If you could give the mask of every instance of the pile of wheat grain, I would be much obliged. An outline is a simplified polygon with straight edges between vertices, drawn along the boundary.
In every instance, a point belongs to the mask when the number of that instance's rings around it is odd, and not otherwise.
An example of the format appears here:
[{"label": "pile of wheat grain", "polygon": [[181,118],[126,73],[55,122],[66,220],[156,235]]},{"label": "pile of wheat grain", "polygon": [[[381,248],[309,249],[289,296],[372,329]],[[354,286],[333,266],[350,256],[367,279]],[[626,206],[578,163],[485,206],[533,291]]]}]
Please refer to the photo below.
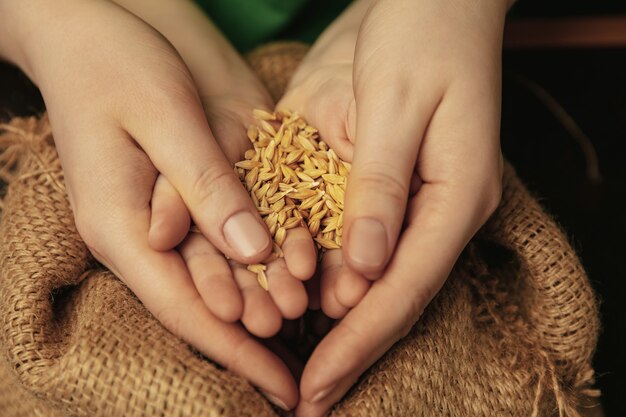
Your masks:
[{"label": "pile of wheat grain", "polygon": [[[327,144],[319,139],[317,130],[305,122],[298,114],[283,110],[272,113],[256,109],[253,114],[259,125],[249,127],[247,134],[254,148],[245,152],[244,160],[235,163],[235,170],[251,197],[274,239],[273,254],[263,262],[268,263],[284,255],[281,249],[288,230],[300,226],[307,227],[320,250],[341,248],[344,201],[347,178],[351,168],[350,164],[341,160]],[[263,288],[268,289],[265,264],[248,265],[250,271],[257,273],[259,283]]]}]

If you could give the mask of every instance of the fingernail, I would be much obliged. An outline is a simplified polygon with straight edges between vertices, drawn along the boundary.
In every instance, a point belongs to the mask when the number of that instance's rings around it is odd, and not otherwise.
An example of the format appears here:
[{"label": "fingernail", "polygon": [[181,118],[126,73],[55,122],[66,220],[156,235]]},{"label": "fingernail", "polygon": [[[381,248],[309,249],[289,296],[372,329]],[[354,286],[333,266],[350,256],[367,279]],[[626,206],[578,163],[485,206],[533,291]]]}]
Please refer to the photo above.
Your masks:
[{"label": "fingernail", "polygon": [[324,399],[336,388],[336,384],[332,385],[331,385],[324,389],[320,390],[317,394],[313,396],[310,402],[313,403],[319,402]]},{"label": "fingernail", "polygon": [[270,245],[268,232],[252,214],[246,211],[242,211],[230,217],[225,224],[223,228],[223,232],[227,242],[231,247],[241,255],[245,257],[252,257],[258,254]]},{"label": "fingernail", "polygon": [[268,392],[261,390],[262,395],[263,395],[273,404],[282,409],[286,411],[289,411],[289,409],[284,402],[283,403],[280,399],[273,395],[268,393]]},{"label": "fingernail", "polygon": [[361,218],[354,221],[351,226],[350,233],[349,250],[350,258],[355,262],[365,267],[376,268],[382,267],[387,257],[387,235],[384,227],[379,221],[369,218]]}]

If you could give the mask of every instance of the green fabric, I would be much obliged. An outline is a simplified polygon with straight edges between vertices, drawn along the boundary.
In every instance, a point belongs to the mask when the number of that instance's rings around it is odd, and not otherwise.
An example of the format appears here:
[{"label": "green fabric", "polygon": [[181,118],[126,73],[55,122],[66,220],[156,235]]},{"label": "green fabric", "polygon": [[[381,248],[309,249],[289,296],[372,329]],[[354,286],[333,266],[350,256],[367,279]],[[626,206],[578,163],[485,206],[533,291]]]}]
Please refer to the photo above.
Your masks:
[{"label": "green fabric", "polygon": [[239,51],[245,52],[261,44],[275,39],[292,40],[298,40],[310,43],[345,9],[351,0],[196,0],[214,22]]}]

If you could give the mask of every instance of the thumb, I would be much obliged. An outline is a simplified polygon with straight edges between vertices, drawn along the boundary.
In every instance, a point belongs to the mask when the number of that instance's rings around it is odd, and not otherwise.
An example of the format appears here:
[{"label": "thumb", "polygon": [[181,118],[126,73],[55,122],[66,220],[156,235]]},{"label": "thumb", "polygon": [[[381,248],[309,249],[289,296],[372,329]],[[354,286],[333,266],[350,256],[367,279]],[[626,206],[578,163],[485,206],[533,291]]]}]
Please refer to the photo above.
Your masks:
[{"label": "thumb", "polygon": [[371,279],[377,278],[381,274],[393,253],[403,222],[412,179],[422,138],[438,100],[436,95],[417,97],[410,95],[400,86],[388,83],[371,83],[357,91],[356,104],[356,136],[352,169],[346,192],[344,219],[344,242],[343,252],[345,260],[351,269]]},{"label": "thumb", "polygon": [[[272,244],[269,232],[260,217],[250,198],[216,140],[208,124],[200,100],[192,93],[167,97],[168,105],[158,105],[160,109],[168,109],[167,116],[152,118],[148,124],[141,118],[132,119],[134,123],[128,123],[126,127],[131,136],[138,142],[148,155],[156,168],[171,184],[178,193],[187,207],[193,221],[214,246],[227,256],[239,262],[248,264],[258,262],[265,258],[271,251]],[[145,103],[146,107],[156,103]]]}]

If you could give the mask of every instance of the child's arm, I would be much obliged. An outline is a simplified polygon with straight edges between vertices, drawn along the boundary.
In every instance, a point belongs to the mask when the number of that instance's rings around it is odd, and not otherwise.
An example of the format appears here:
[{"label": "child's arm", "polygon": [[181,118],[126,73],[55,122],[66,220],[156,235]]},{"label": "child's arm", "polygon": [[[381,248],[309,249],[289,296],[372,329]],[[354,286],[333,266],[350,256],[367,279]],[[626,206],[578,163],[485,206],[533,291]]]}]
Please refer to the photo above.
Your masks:
[{"label": "child's arm", "polygon": [[[291,407],[297,400],[297,387],[285,364],[237,324],[224,322],[211,313],[195,285],[195,275],[189,271],[191,259],[205,272],[208,261],[196,263],[210,252],[212,261],[226,263],[221,253],[243,263],[254,263],[262,260],[271,250],[270,236],[224,154],[233,155],[242,149],[242,139],[220,137],[218,131],[231,131],[243,123],[238,116],[258,105],[265,95],[250,78],[240,77],[242,62],[207,38],[206,62],[192,61],[191,73],[180,55],[185,54],[185,41],[176,38],[178,52],[159,31],[115,3],[102,0],[0,0],[0,56],[19,65],[42,90],[53,128],[56,145],[63,165],[67,189],[79,232],[95,256],[127,284],[166,327],[192,344],[210,358],[247,378],[253,383]],[[167,181],[176,201],[182,203],[206,238],[195,238],[203,247],[188,242],[184,260],[177,250],[154,250],[149,239],[154,213],[154,186],[159,174]],[[217,98],[236,90],[234,84],[253,92],[240,101],[235,93],[224,105]],[[193,33],[203,32],[189,20],[183,30]],[[213,126],[209,127],[203,104],[207,105]],[[224,151],[220,146],[230,138],[233,145]],[[154,7],[166,5],[165,1],[153,3]]]},{"label": "child's arm", "polygon": [[[354,161],[346,195],[343,257],[338,253],[327,252],[324,262],[341,264],[344,268],[328,268],[329,273],[322,277],[322,305],[329,315],[342,319],[320,343],[307,364],[301,382],[301,400],[296,415],[318,417],[328,410],[367,368],[409,330],[444,283],[461,250],[498,205],[501,187],[501,156],[499,143],[501,46],[506,5],[504,1],[480,0],[366,0],[371,4],[361,9],[357,3],[344,17],[347,30],[332,26],[333,35],[319,39],[329,52],[314,47],[311,58],[300,69],[281,105],[295,108],[326,133],[324,139]],[[357,24],[346,17],[350,14],[363,16]],[[343,46],[331,36],[346,40]]]}]

